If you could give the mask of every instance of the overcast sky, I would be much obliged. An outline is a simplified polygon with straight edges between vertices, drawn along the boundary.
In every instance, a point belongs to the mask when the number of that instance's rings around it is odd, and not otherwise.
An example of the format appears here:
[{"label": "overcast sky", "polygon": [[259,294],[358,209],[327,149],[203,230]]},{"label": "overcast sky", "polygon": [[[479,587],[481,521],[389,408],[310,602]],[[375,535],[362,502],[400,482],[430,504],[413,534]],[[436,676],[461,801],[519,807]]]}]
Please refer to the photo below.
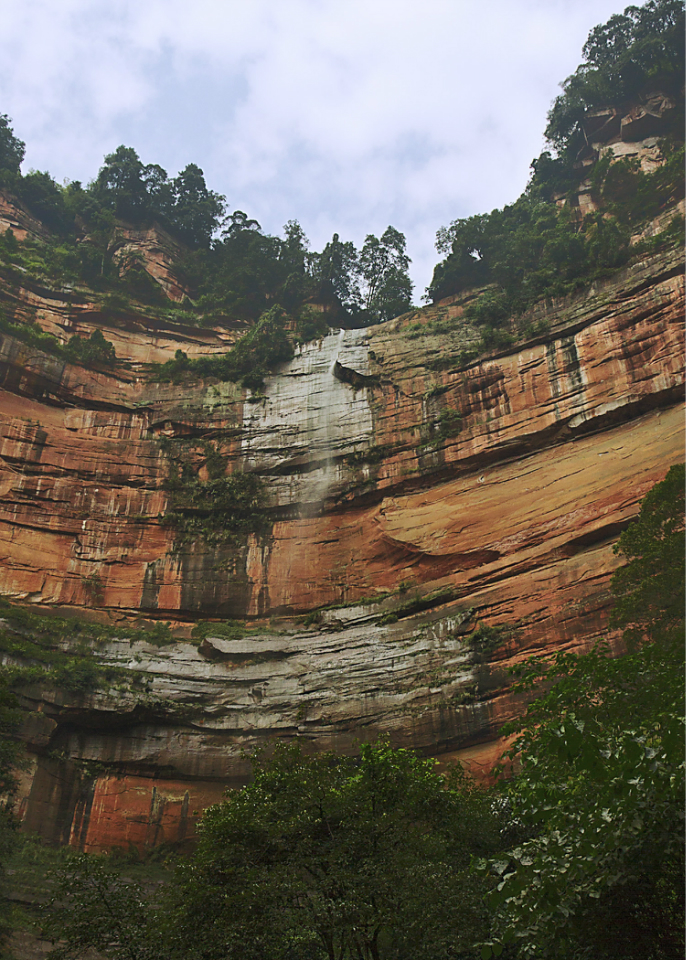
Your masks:
[{"label": "overcast sky", "polygon": [[10,114],[16,134],[28,144],[24,169],[48,170],[57,180],[91,180],[106,154],[122,143],[135,148],[145,163],[159,162],[172,176],[190,161],[202,166],[209,187],[225,195],[230,209],[243,209],[268,232],[279,233],[286,220],[299,219],[314,249],[320,250],[334,232],[361,245],[367,232],[379,235],[389,223],[406,233],[418,303],[438,258],[433,246],[438,226],[514,201],[526,185],[530,160],[541,152],[547,112],[562,80],[577,67],[588,31],[627,5],[613,0],[157,0],[0,0],[0,113]]}]

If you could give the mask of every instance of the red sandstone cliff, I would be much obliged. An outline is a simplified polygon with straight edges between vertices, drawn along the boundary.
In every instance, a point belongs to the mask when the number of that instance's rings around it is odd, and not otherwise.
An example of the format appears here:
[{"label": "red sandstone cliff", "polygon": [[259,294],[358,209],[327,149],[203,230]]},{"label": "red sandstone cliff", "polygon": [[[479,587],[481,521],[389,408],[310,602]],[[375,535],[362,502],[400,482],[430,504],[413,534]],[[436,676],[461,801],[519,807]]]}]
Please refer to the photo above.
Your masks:
[{"label": "red sandstone cliff", "polygon": [[[32,311],[41,327],[63,339],[101,327],[129,368],[86,370],[0,334],[0,591],[37,607],[92,608],[121,619],[122,636],[100,648],[100,659],[146,674],[146,695],[130,691],[74,697],[40,686],[24,693],[29,716],[24,733],[32,759],[21,800],[25,825],[46,837],[94,849],[189,837],[195,812],[247,775],[242,751],[270,736],[304,736],[316,747],[350,748],[356,738],[387,730],[395,742],[488,767],[498,754],[498,726],[522,706],[509,691],[506,667],[532,653],[583,647],[607,630],[614,543],[644,494],[683,454],[683,278],[680,250],[648,257],[576,298],[532,311],[546,331],[466,364],[463,353],[479,341],[459,298],[370,329],[338,332],[301,347],[256,396],[232,383],[200,381],[179,385],[150,382],[143,365],[183,349],[191,355],[225,350],[242,330],[175,328],[142,312],[111,316],[84,290],[54,290],[0,281],[0,295],[20,319]],[[254,472],[265,480],[270,528],[233,542],[174,546],[174,529],[161,522],[169,507],[169,460],[181,458],[203,475],[208,442],[227,459],[227,472]],[[164,649],[129,640],[126,623],[140,613],[180,623],[216,617],[256,621],[256,631],[234,640],[208,638],[199,647],[182,639]],[[469,639],[476,622],[504,627],[501,644],[482,652]],[[150,262],[162,263],[155,239],[126,235]],[[327,606],[308,627],[293,618]]]}]

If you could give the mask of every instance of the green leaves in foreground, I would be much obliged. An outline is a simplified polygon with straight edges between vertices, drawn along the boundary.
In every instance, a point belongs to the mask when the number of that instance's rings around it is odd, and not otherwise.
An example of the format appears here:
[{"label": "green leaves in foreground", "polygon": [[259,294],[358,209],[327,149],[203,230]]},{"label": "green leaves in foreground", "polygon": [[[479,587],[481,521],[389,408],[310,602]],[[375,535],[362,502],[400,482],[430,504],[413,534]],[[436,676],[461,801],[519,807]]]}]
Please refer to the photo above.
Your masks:
[{"label": "green leaves in foreground", "polygon": [[551,690],[530,706],[524,719],[510,728],[519,735],[506,759],[520,769],[507,790],[515,817],[532,837],[499,857],[477,863],[477,872],[494,878],[488,904],[494,912],[494,943],[484,948],[484,957],[501,942],[516,941],[521,957],[657,959],[683,956],[684,789],[683,642],[683,596],[684,466],[679,464],[644,498],[638,520],[621,536],[618,547],[631,561],[616,574],[613,585],[620,597],[614,622],[626,626],[630,652],[613,660],[610,648],[602,643],[584,657],[560,654],[549,664],[534,660],[525,670],[524,685],[554,680]]},{"label": "green leaves in foreground", "polygon": [[496,850],[500,820],[482,794],[472,789],[456,774],[447,779],[437,774],[434,764],[383,742],[362,745],[356,758],[330,754],[307,757],[298,744],[277,744],[272,757],[254,756],[254,781],[205,812],[196,854],[180,865],[176,877],[159,900],[145,903],[140,891],[99,860],[78,857],[64,873],[56,903],[60,911],[52,933],[65,942],[60,957],[75,956],[90,946],[117,960],[162,960],[354,960],[455,960],[473,955],[472,944],[485,934],[484,884],[469,871],[470,856]]},{"label": "green leaves in foreground", "polygon": [[205,813],[199,847],[193,861],[183,868],[174,894],[178,904],[172,926],[183,933],[179,951],[188,956],[296,958],[386,958],[390,960],[453,957],[470,946],[484,920],[480,883],[467,871],[470,853],[492,841],[493,818],[480,797],[455,781],[447,784],[435,771],[434,764],[381,742],[361,746],[359,757],[349,758],[328,754],[306,758],[297,745],[279,745],[269,763],[258,759],[253,783]]}]

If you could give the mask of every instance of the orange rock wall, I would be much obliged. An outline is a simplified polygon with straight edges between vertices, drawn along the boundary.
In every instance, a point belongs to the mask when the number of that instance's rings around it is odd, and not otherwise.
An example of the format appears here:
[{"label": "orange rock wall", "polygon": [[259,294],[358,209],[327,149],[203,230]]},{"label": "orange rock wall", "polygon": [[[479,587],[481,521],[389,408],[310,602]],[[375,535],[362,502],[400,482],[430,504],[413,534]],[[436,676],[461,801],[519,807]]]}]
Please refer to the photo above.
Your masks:
[{"label": "orange rock wall", "polygon": [[[266,382],[264,396],[252,397],[233,383],[153,384],[140,366],[109,373],[67,365],[0,335],[0,590],[37,605],[101,608],[122,619],[123,639],[100,651],[103,660],[146,674],[147,700],[130,692],[71,701],[47,689],[32,692],[25,704],[45,717],[26,738],[38,762],[24,793],[24,823],[49,838],[92,849],[183,840],[192,834],[194,812],[249,775],[243,751],[271,737],[300,735],[314,748],[352,749],[356,738],[387,731],[395,742],[446,758],[462,756],[476,772],[493,764],[501,723],[523,708],[508,686],[507,667],[533,653],[582,648],[607,631],[614,544],[647,490],[683,455],[683,278],[680,252],[654,256],[577,298],[533,311],[540,332],[515,346],[465,364],[463,357],[479,336],[462,317],[460,298],[365,331],[346,331],[305,346]],[[253,470],[265,479],[272,516],[270,531],[230,545],[174,548],[172,529],[163,524],[170,449],[180,449],[202,471],[202,442],[218,445],[232,470]],[[257,631],[240,640],[210,639],[199,648],[183,641],[161,650],[125,640],[126,617],[141,613],[177,621],[214,617],[254,620]],[[468,638],[478,621],[506,628],[500,646],[483,655]],[[128,331],[131,358],[151,356],[139,316]],[[331,605],[308,628],[291,618]],[[220,332],[204,331],[204,349],[217,349]]]}]

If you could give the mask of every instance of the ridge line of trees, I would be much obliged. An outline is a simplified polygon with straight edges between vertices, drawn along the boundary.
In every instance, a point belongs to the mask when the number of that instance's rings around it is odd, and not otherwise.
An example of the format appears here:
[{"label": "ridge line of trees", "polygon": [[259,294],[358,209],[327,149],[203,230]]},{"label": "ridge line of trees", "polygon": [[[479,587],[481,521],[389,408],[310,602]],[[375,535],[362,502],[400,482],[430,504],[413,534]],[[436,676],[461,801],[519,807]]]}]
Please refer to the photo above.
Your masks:
[{"label": "ridge line of trees", "polygon": [[121,272],[132,295],[159,301],[162,293],[150,285],[135,257],[116,262],[115,253],[123,241],[116,234],[117,220],[147,226],[157,221],[188,249],[178,266],[200,312],[212,319],[225,314],[254,321],[276,302],[291,313],[300,311],[310,302],[329,303],[342,324],[361,327],[397,316],[411,308],[412,292],[405,235],[390,225],[379,238],[369,233],[359,251],[352,242],[342,242],[337,232],[320,253],[311,251],[307,237],[296,219],[285,223],[283,238],[265,234],[258,222],[239,209],[227,214],[226,198],[207,187],[202,169],[191,162],[173,179],[159,164],[144,164],[134,149],[122,145],[106,157],[94,181],[85,187],[77,180],[60,187],[47,172],[32,171],[22,176],[20,169],[26,146],[14,133],[8,116],[0,113],[0,186],[17,195],[44,224],[57,233],[63,245],[75,245],[82,263],[77,268],[81,279],[100,287]]}]

